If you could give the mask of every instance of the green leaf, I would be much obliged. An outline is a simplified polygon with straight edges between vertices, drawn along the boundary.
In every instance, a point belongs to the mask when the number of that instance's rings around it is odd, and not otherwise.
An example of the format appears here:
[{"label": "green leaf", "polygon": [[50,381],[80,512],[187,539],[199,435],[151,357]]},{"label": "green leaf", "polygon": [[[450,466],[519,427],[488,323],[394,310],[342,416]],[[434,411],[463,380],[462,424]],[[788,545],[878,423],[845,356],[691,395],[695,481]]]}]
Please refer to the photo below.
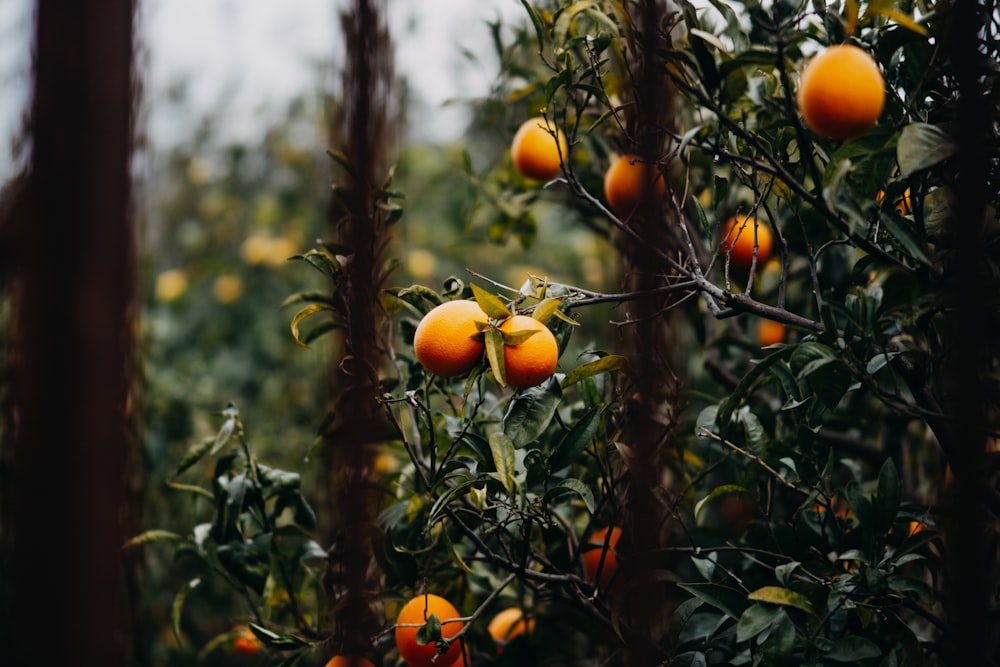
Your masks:
[{"label": "green leaf", "polygon": [[879,646],[870,640],[860,636],[848,636],[837,640],[832,649],[824,655],[825,659],[841,662],[856,662],[881,656],[882,652]]},{"label": "green leaf", "polygon": [[428,616],[424,625],[417,630],[415,638],[417,644],[423,646],[432,644],[442,638],[441,631],[441,623],[436,614],[433,613]]},{"label": "green leaf", "polygon": [[206,499],[214,500],[214,495],[209,491],[200,486],[173,482],[168,482],[167,484],[169,488],[192,493],[208,498]]},{"label": "green leaf", "polygon": [[924,244],[918,236],[913,223],[900,216],[896,211],[880,212],[879,218],[881,223],[911,256],[925,265],[930,265],[931,261],[926,253]]},{"label": "green leaf", "polygon": [[471,282],[470,286],[476,301],[488,317],[497,320],[502,320],[512,316],[511,312],[499,297],[479,287],[479,286]]},{"label": "green leaf", "polygon": [[313,303],[306,306],[297,312],[290,323],[291,332],[296,343],[301,347],[306,348],[310,346],[300,338],[299,331],[299,326],[302,321],[315,314],[322,311],[334,311],[329,305],[322,303]]},{"label": "green leaf", "polygon": [[784,606],[794,607],[811,614],[815,613],[810,602],[805,596],[790,589],[778,586],[764,586],[749,594],[746,598],[752,601],[763,602]]},{"label": "green leaf", "polygon": [[892,459],[887,457],[880,470],[874,507],[879,518],[880,528],[887,531],[893,525],[901,500],[901,489],[899,477]]},{"label": "green leaf", "polygon": [[176,542],[185,539],[180,535],[170,531],[155,529],[150,529],[130,539],[124,543],[123,548],[129,548],[155,542],[171,541]]},{"label": "green leaf", "polygon": [[498,328],[492,327],[486,330],[484,340],[487,357],[495,379],[502,386],[506,386],[506,374],[503,348],[504,344],[503,334]]},{"label": "green leaf", "polygon": [[179,646],[183,647],[183,643],[180,625],[183,607],[188,596],[201,582],[200,578],[194,578],[185,583],[178,592],[172,603],[171,610],[171,625],[174,636]]},{"label": "green leaf", "polygon": [[503,432],[512,440],[514,447],[521,447],[535,440],[545,431],[552,419],[562,397],[562,393],[558,383],[553,377],[543,384],[524,390],[513,398],[503,419]]},{"label": "green leaf", "polygon": [[514,472],[515,460],[515,448],[513,440],[504,433],[494,431],[489,438],[489,443],[494,463],[501,482],[506,490],[513,494],[515,490]]},{"label": "green leaf", "polygon": [[607,355],[597,360],[583,364],[574,369],[565,376],[561,384],[564,389],[582,380],[599,374],[620,371],[625,371],[627,368],[627,360],[624,356],[616,355]]},{"label": "green leaf", "polygon": [[680,583],[679,587],[721,611],[734,619],[738,619],[747,607],[745,594],[738,590],[722,585],[710,583]]},{"label": "green leaf", "polygon": [[579,496],[583,501],[589,513],[593,514],[595,507],[595,500],[592,492],[589,487],[579,480],[570,478],[563,480],[558,484],[547,491],[543,497],[543,503],[549,504],[562,495],[575,494]]},{"label": "green leaf", "polygon": [[210,451],[208,455],[214,455],[224,446],[228,443],[235,430],[236,424],[236,417],[229,417],[223,424],[217,434]]},{"label": "green leaf", "polygon": [[212,447],[215,442],[215,437],[203,439],[200,443],[192,445],[186,452],[178,466],[175,475],[179,475],[192,466],[205,456]]},{"label": "green leaf", "polygon": [[[560,305],[563,301],[563,297],[548,297],[539,302],[534,308],[532,312],[532,317],[540,322],[545,323],[559,310]],[[575,321],[569,320],[574,324],[578,324]]]},{"label": "green leaf", "polygon": [[762,664],[786,664],[783,659],[793,653],[796,640],[796,629],[791,619],[784,609],[780,609],[764,644],[764,655],[765,659]]},{"label": "green leaf", "polygon": [[596,406],[589,409],[563,437],[550,456],[549,465],[552,472],[557,471],[573,463],[577,458],[587,447],[590,441],[595,435],[600,424],[601,410]]},{"label": "green leaf", "polygon": [[753,604],[740,616],[737,626],[736,642],[745,642],[757,636],[771,626],[781,612],[780,607],[770,606],[762,604]]},{"label": "green leaf", "polygon": [[739,403],[762,374],[766,372],[769,368],[785,358],[800,346],[779,349],[767,356],[759,362],[747,373],[742,377],[730,396],[720,403],[716,422],[724,434],[730,423],[732,414]]},{"label": "green leaf", "polygon": [[539,47],[539,53],[541,53],[544,47],[545,24],[543,19],[536,8],[527,0],[521,0],[521,3],[527,12],[534,28]]},{"label": "green leaf", "polygon": [[938,126],[924,123],[911,123],[902,129],[897,145],[897,159],[902,177],[906,178],[916,172],[934,165],[953,155],[957,152],[957,144],[949,134]]},{"label": "green leaf", "polygon": [[277,650],[290,650],[310,646],[310,643],[290,633],[276,633],[265,627],[254,623],[249,623],[248,627],[258,639],[270,648]]},{"label": "green leaf", "polygon": [[717,499],[724,496],[732,494],[749,494],[749,492],[745,487],[734,484],[726,484],[715,488],[704,498],[695,505],[694,513],[696,521],[702,509]]},{"label": "green leaf", "polygon": [[775,569],[775,575],[778,580],[783,586],[787,586],[795,569],[797,569],[801,564],[797,560],[777,566]]}]

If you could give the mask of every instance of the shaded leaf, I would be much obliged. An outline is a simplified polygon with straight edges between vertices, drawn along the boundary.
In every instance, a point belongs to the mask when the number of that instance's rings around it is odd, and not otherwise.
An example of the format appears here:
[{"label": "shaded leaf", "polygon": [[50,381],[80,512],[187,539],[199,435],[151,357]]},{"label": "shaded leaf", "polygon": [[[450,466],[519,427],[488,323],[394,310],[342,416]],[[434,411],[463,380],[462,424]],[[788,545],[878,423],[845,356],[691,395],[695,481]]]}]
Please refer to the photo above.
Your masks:
[{"label": "shaded leaf", "polygon": [[749,492],[745,487],[734,484],[727,484],[715,488],[704,498],[695,505],[694,512],[695,519],[697,519],[702,509],[717,499],[724,496],[732,494],[749,494]]},{"label": "shaded leaf", "polygon": [[524,390],[513,398],[503,419],[503,432],[512,440],[514,447],[521,447],[535,440],[545,431],[552,419],[562,397],[562,393],[558,383],[553,377],[543,384]]},{"label": "shaded leaf", "polygon": [[765,602],[778,605],[794,607],[811,614],[815,614],[811,604],[807,598],[801,594],[788,588],[777,586],[764,586],[754,591],[747,596],[747,599],[759,602]]},{"label": "shaded leaf", "polygon": [[182,541],[184,538],[179,534],[164,530],[156,529],[151,529],[133,537],[124,543],[123,548],[129,548],[155,542],[172,541]]},{"label": "shaded leaf", "polygon": [[856,662],[881,656],[882,652],[878,645],[866,638],[859,636],[848,636],[837,640],[833,647],[825,655],[825,659],[841,662]]},{"label": "shaded leaf", "polygon": [[515,491],[514,471],[515,461],[515,448],[513,440],[504,433],[494,431],[489,438],[489,442],[494,464],[500,480],[506,490],[511,494]]},{"label": "shaded leaf", "polygon": [[734,619],[738,619],[745,610],[747,606],[745,594],[738,590],[722,585],[710,583],[682,583],[678,586]]},{"label": "shaded leaf", "polygon": [[608,355],[596,360],[579,366],[567,374],[563,379],[561,384],[562,388],[566,388],[582,380],[599,374],[620,371],[625,371],[627,368],[627,360],[624,356],[616,355]]},{"label": "shaded leaf", "polygon": [[596,433],[600,423],[601,411],[596,406],[589,409],[563,437],[550,456],[549,463],[551,471],[557,471],[573,463],[577,458],[587,447],[590,441]]},{"label": "shaded leaf", "polygon": [[575,479],[565,479],[558,484],[547,491],[543,498],[543,502],[550,503],[557,498],[563,495],[570,494],[576,494],[582,499],[589,513],[593,514],[595,507],[595,500],[592,492],[589,487],[579,480]]},{"label": "shaded leaf", "polygon": [[321,311],[330,311],[334,310],[329,305],[321,303],[312,303],[298,311],[292,319],[290,326],[291,332],[296,343],[302,347],[307,348],[310,346],[300,338],[299,331],[299,326],[303,320]]},{"label": "shaded leaf", "polygon": [[897,145],[897,159],[902,177],[906,178],[916,172],[936,164],[953,155],[957,152],[957,145],[950,135],[938,126],[924,123],[913,123],[906,125],[902,130]]},{"label": "shaded leaf", "polygon": [[740,616],[737,626],[737,642],[744,642],[757,636],[771,626],[781,612],[781,608],[762,604],[753,604]]}]

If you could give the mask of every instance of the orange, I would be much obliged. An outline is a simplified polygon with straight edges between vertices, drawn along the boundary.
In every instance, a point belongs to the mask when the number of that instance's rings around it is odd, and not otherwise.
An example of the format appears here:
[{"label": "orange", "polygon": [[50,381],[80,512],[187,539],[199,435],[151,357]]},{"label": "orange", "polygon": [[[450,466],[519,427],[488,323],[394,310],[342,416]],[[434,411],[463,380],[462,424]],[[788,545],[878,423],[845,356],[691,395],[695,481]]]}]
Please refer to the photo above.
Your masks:
[{"label": "orange", "polygon": [[[904,216],[911,215],[913,210],[913,204],[910,189],[907,187],[902,195],[895,203],[894,209]],[[876,196],[876,202],[881,203],[885,196],[885,192],[881,189]]]},{"label": "orange", "polygon": [[507,384],[516,388],[524,388],[536,386],[551,376],[556,368],[559,352],[557,341],[546,325],[539,321],[525,315],[515,315],[501,324],[500,331],[507,333],[512,333],[532,330],[538,332],[516,345],[504,345],[504,362]]},{"label": "orange", "polygon": [[[582,558],[586,580],[593,585],[596,581],[599,589],[605,589],[619,568],[616,553],[616,546],[621,536],[621,529],[614,526],[598,530],[589,537],[585,544],[591,547],[582,553]],[[599,582],[597,577],[598,567],[600,563],[602,551],[606,553],[601,568]],[[605,552],[605,544],[608,544]]]},{"label": "orange", "polygon": [[249,655],[257,654],[263,647],[261,640],[245,625],[240,625],[233,628],[236,635],[233,641],[233,650],[238,653]]},{"label": "orange", "polygon": [[729,219],[723,229],[722,248],[730,253],[732,263],[740,269],[747,270],[751,267],[754,255],[754,246],[757,245],[757,265],[765,264],[772,251],[773,239],[771,232],[767,226],[758,222],[756,218],[738,215]]},{"label": "orange", "polygon": [[366,658],[354,656],[335,656],[326,663],[325,667],[374,667],[374,664]]},{"label": "orange", "polygon": [[783,324],[770,320],[761,320],[758,325],[756,334],[758,343],[761,347],[765,347],[783,342],[785,337],[785,328]]},{"label": "orange", "polygon": [[496,644],[498,653],[502,652],[503,648],[509,641],[522,634],[530,634],[534,629],[534,619],[525,620],[523,612],[520,608],[510,607],[496,614],[488,625],[488,632]]},{"label": "orange", "polygon": [[423,625],[431,615],[436,615],[441,625],[441,636],[446,639],[452,637],[461,630],[463,622],[447,622],[461,617],[453,605],[442,597],[432,594],[417,596],[408,601],[401,609],[396,621],[395,640],[400,655],[410,667],[448,667],[458,661],[462,655],[461,642],[456,642],[450,646],[448,650],[436,660],[437,650],[433,642],[425,645],[417,644],[416,637],[419,627],[400,627],[404,625]]},{"label": "orange", "polygon": [[[524,122],[516,132],[511,145],[511,156],[514,167],[519,173],[527,178],[544,181],[554,178],[560,174],[562,159],[567,155],[568,147],[564,134],[542,117],[534,117]],[[550,130],[555,130],[558,141],[550,134]]]},{"label": "orange", "polygon": [[628,217],[642,203],[648,200],[659,200],[665,196],[665,186],[662,173],[654,165],[644,161],[639,155],[630,154],[621,156],[610,166],[605,175],[604,188],[605,197],[613,212],[620,217]]},{"label": "orange", "polygon": [[798,105],[807,125],[817,134],[829,139],[844,140],[859,137],[875,125],[884,107],[885,95],[884,79],[874,59],[864,49],[848,44],[842,44],[829,47],[811,59],[802,72],[798,94]]},{"label": "orange", "polygon": [[476,302],[467,300],[454,300],[437,306],[425,315],[417,327],[414,337],[414,352],[419,362],[430,372],[445,377],[457,376],[469,371],[482,357],[485,345],[476,335],[478,331],[475,322],[486,324],[488,318]]}]

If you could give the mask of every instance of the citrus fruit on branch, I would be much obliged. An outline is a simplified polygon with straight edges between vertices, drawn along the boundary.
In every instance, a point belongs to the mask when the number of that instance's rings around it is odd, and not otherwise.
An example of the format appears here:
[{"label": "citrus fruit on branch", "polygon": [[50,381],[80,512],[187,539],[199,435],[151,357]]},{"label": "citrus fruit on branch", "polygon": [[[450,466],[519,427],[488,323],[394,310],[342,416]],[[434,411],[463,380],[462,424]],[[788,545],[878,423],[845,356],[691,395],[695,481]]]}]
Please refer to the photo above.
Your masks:
[{"label": "citrus fruit on branch", "polygon": [[441,655],[437,657],[438,650],[434,641],[421,644],[417,637],[418,631],[434,615],[440,625],[441,638],[447,639],[456,635],[462,628],[464,624],[456,621],[460,616],[455,607],[442,597],[432,594],[414,596],[401,608],[396,621],[395,640],[398,651],[409,667],[448,667],[456,663],[462,655],[461,642],[456,641]]},{"label": "citrus fruit on branch", "polygon": [[605,175],[604,184],[605,197],[612,211],[619,217],[628,217],[642,204],[662,199],[665,194],[665,186],[662,173],[657,169],[656,165],[644,160],[639,155],[629,154],[620,157],[612,163]]},{"label": "citrus fruit on branch", "polygon": [[[559,353],[558,343],[552,333],[545,324],[533,318],[522,315],[515,315],[502,323],[499,328],[506,339],[517,338],[519,342],[512,344],[504,343],[503,354],[506,383],[515,388],[526,388],[536,386],[550,377],[556,369]],[[524,334],[530,334],[523,338]]]},{"label": "citrus fruit on branch", "polygon": [[462,375],[472,369],[483,357],[484,347],[477,323],[485,327],[489,318],[475,301],[455,300],[438,305],[425,315],[418,325],[414,335],[414,352],[421,365],[430,372],[445,377]]},{"label": "citrus fruit on branch", "polygon": [[722,242],[723,250],[729,252],[732,263],[742,270],[749,270],[753,262],[755,245],[757,246],[757,263],[763,265],[770,256],[773,246],[773,238],[770,229],[753,217],[738,215],[730,218],[723,227]]},{"label": "citrus fruit on branch", "polygon": [[514,136],[511,146],[511,156],[514,168],[522,175],[530,179],[546,181],[560,175],[562,161],[566,156],[568,148],[564,134],[543,117],[534,117],[523,123]]},{"label": "citrus fruit on branch", "polygon": [[885,85],[883,77],[874,59],[864,49],[848,44],[842,44],[829,47],[811,59],[802,72],[797,97],[799,108],[807,125],[818,135],[832,140],[845,140],[859,137],[874,126],[882,112],[885,100]]}]

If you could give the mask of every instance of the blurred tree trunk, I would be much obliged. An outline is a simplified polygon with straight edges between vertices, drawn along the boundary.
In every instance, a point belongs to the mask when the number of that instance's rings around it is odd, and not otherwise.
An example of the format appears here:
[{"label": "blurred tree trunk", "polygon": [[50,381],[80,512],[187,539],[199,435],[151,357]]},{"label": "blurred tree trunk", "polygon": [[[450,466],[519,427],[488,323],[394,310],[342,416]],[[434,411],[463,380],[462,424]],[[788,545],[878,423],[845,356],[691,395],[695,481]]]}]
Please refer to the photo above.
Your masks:
[{"label": "blurred tree trunk", "polygon": [[[626,221],[642,242],[626,237],[622,247],[624,291],[646,294],[629,304],[623,335],[633,385],[627,401],[621,436],[627,471],[624,489],[625,529],[632,557],[626,573],[627,617],[637,636],[649,641],[635,641],[628,648],[628,665],[658,665],[663,659],[665,619],[669,613],[668,592],[654,571],[665,566],[656,552],[667,540],[668,505],[676,490],[668,462],[679,458],[669,437],[677,419],[679,380],[675,374],[676,327],[683,325],[679,310],[665,311],[662,296],[653,292],[668,283],[660,253],[678,247],[674,232],[680,223],[675,210],[663,200],[649,199]],[[661,27],[667,10],[664,0],[640,0],[630,4],[635,32],[631,37],[629,52],[634,70],[633,105],[628,115],[626,133],[635,143],[624,150],[638,153],[645,162],[663,165],[667,129],[674,127],[674,100],[657,53],[665,37]],[[663,169],[669,194],[669,171]]]},{"label": "blurred tree trunk", "polygon": [[332,584],[343,600],[336,611],[335,635],[344,653],[361,655],[369,649],[370,639],[380,630],[370,607],[372,596],[368,574],[373,557],[369,531],[373,518],[371,475],[375,446],[387,431],[378,398],[380,375],[389,358],[387,320],[379,305],[379,293],[383,280],[383,250],[388,238],[385,217],[377,205],[379,191],[387,173],[387,150],[392,139],[389,110],[390,86],[392,78],[392,52],[383,3],[378,0],[354,0],[341,17],[345,41],[345,69],[343,75],[342,108],[331,129],[332,145],[344,155],[345,168],[338,174],[330,218],[337,243],[346,258],[337,298],[345,312],[346,327],[336,339],[335,365],[330,374],[330,408],[334,416],[333,427],[325,434],[322,487],[325,494],[326,515],[333,519],[326,529],[334,575]]},{"label": "blurred tree trunk", "polygon": [[997,550],[996,537],[987,533],[987,515],[982,501],[989,484],[986,445],[989,429],[990,396],[985,377],[994,367],[996,342],[988,339],[990,311],[994,308],[996,292],[983,294],[983,287],[996,287],[991,279],[984,239],[988,194],[992,122],[982,81],[990,68],[979,48],[984,21],[991,20],[987,6],[971,0],[954,0],[947,8],[948,31],[947,46],[959,92],[953,129],[958,148],[954,166],[955,207],[945,234],[955,245],[943,251],[946,303],[940,329],[943,355],[939,362],[936,393],[949,420],[935,431],[945,450],[955,478],[943,503],[946,556],[945,577],[945,600],[948,624],[947,651],[949,664],[979,666],[993,663],[997,631],[988,614],[995,595]]},{"label": "blurred tree trunk", "polygon": [[128,476],[132,455],[128,419],[133,370],[133,218],[130,168],[133,122],[133,3],[129,0],[50,0],[37,2],[29,170],[7,224],[15,261],[11,285],[13,325],[9,350],[10,380],[4,447],[12,447],[12,466],[3,482],[13,506],[5,514],[12,522],[3,528],[13,546],[8,577],[13,597],[3,597],[3,655],[13,652],[12,665],[49,664],[132,665],[126,565],[122,551],[128,513]]}]

